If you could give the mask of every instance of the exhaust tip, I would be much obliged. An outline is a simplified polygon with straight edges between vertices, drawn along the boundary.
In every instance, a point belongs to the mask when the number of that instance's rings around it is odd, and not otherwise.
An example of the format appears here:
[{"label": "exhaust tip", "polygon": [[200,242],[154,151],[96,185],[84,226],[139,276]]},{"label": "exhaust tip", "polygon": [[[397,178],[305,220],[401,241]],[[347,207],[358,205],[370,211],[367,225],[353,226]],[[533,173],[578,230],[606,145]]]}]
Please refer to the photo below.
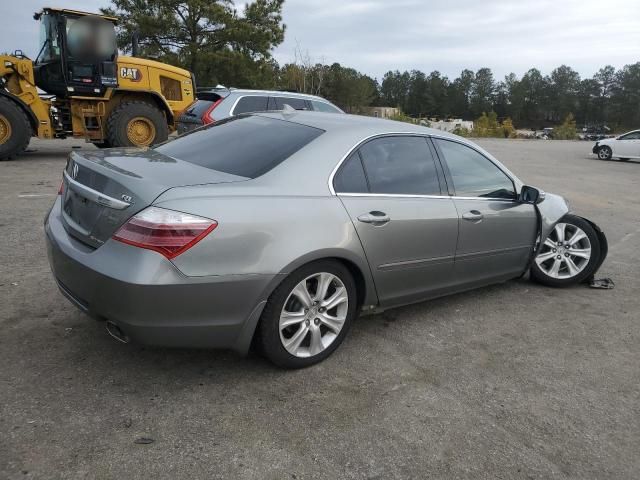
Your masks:
[{"label": "exhaust tip", "polygon": [[106,321],[106,327],[107,331],[112,337],[121,342],[126,344],[130,342],[129,337],[122,331],[118,325],[111,321]]}]

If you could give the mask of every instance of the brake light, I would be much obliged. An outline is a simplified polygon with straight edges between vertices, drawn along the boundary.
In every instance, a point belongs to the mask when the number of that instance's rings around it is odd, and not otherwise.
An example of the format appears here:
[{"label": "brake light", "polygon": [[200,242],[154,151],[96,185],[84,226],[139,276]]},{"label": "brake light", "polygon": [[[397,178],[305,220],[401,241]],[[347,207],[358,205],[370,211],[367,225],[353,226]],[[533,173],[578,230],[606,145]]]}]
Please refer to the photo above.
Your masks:
[{"label": "brake light", "polygon": [[62,195],[64,191],[64,178],[61,182],[58,192],[58,195]]},{"label": "brake light", "polygon": [[171,210],[155,207],[149,207],[130,218],[114,235],[113,239],[130,245],[155,251],[162,254],[168,259],[174,258],[189,249],[217,227],[218,223],[214,220]]},{"label": "brake light", "polygon": [[206,110],[202,116],[202,120],[204,125],[207,125],[212,123],[216,121],[215,120],[211,115],[215,108],[221,103],[223,99],[221,98],[216,101]]}]

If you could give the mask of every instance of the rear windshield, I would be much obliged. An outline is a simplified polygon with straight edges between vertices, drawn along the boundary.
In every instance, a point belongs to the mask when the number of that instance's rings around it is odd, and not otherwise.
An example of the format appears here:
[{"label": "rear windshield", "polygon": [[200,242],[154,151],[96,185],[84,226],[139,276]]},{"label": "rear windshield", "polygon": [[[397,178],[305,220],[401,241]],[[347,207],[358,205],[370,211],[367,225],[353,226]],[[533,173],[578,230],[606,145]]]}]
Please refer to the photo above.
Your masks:
[{"label": "rear windshield", "polygon": [[199,99],[194,103],[187,109],[185,113],[191,116],[201,118],[205,111],[215,102],[210,100],[203,100]]},{"label": "rear windshield", "polygon": [[199,129],[180,137],[175,140],[157,147],[157,151],[165,155],[221,172],[249,178],[256,178],[269,171],[322,134],[323,130],[297,123],[259,116],[245,115],[223,120],[203,129]]}]

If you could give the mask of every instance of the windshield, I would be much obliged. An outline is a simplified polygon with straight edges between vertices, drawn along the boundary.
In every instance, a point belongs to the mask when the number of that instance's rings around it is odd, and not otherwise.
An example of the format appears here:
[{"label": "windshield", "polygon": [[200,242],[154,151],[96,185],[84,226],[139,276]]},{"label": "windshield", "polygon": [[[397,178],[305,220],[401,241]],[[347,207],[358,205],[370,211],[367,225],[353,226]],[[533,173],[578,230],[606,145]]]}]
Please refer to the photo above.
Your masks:
[{"label": "windshield", "polygon": [[44,15],[41,17],[40,30],[40,43],[36,63],[40,63],[55,60],[60,58],[60,50],[58,36],[57,25],[55,20],[56,19],[49,15]]}]

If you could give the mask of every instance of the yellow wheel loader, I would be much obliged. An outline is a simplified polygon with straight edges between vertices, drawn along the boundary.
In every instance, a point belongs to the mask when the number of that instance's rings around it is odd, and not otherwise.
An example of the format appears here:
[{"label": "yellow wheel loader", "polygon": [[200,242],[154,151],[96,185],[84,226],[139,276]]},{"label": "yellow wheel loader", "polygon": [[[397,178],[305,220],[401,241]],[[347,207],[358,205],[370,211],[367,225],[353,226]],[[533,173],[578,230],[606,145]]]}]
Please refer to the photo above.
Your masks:
[{"label": "yellow wheel loader", "polygon": [[148,146],[164,141],[175,128],[175,121],[182,111],[195,100],[195,78],[189,71],[151,60],[118,56],[115,32],[117,19],[73,10],[46,8],[33,16],[41,25],[40,49],[34,61],[18,51],[12,55],[0,55],[0,160],[10,159],[23,152],[33,136],[45,139],[80,137],[101,147]]}]

